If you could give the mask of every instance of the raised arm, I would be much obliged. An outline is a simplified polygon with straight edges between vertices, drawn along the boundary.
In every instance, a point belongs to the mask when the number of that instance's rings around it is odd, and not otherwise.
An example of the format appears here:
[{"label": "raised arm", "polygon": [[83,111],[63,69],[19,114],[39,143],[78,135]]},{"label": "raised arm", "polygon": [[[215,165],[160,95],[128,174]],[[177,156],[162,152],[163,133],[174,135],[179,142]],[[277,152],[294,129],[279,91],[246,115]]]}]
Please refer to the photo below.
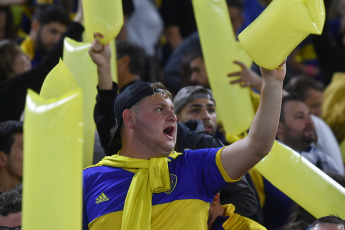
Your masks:
[{"label": "raised arm", "polygon": [[224,148],[221,155],[221,161],[224,168],[228,175],[232,179],[238,179],[263,158],[268,154],[273,144],[278,126],[281,106],[283,81],[286,73],[286,66],[284,62],[281,66],[274,70],[268,70],[261,67],[261,71],[263,78],[263,83],[261,93],[261,99],[260,104],[252,123],[247,137],[238,141],[231,145]]},{"label": "raised arm", "polygon": [[92,60],[96,65],[97,67],[98,79],[98,83],[99,89],[104,90],[110,90],[114,87],[113,86],[111,75],[111,52],[109,44],[105,45],[100,42],[97,38],[103,38],[103,35],[99,33],[94,33],[95,40],[94,41],[91,45],[89,49],[89,54]]}]

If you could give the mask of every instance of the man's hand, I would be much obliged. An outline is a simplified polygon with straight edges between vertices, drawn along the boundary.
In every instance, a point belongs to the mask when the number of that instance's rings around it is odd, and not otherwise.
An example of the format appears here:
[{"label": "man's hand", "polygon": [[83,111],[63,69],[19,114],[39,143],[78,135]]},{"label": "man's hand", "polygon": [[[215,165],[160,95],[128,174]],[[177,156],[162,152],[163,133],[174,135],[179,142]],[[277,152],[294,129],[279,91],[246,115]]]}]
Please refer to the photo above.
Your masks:
[{"label": "man's hand", "polygon": [[265,81],[272,80],[278,81],[282,82],[284,80],[286,73],[286,61],[283,62],[283,63],[279,65],[276,69],[273,70],[269,70],[262,67],[260,67],[260,70],[262,74],[262,76]]},{"label": "man's hand", "polygon": [[257,74],[253,71],[245,66],[245,64],[239,61],[235,61],[232,63],[239,65],[241,68],[241,70],[236,72],[229,73],[227,76],[232,77],[239,77],[238,79],[230,81],[230,84],[235,84],[239,83],[241,87],[249,87],[253,88],[259,92],[260,93],[261,92],[262,82],[262,78]]},{"label": "man's hand", "polygon": [[103,35],[99,33],[94,33],[94,37],[95,39],[91,45],[89,49],[89,53],[92,60],[97,66],[99,68],[105,67],[109,65],[110,67],[111,53],[111,52],[109,44],[105,45],[104,45],[96,38],[103,38]]},{"label": "man's hand", "polygon": [[111,75],[111,50],[109,44],[105,45],[101,43],[98,39],[99,38],[103,38],[103,35],[99,33],[94,33],[94,37],[95,39],[93,43],[91,45],[89,49],[89,54],[93,62],[97,65],[98,79],[98,83],[99,89],[104,90],[108,90],[112,89],[113,85]]}]

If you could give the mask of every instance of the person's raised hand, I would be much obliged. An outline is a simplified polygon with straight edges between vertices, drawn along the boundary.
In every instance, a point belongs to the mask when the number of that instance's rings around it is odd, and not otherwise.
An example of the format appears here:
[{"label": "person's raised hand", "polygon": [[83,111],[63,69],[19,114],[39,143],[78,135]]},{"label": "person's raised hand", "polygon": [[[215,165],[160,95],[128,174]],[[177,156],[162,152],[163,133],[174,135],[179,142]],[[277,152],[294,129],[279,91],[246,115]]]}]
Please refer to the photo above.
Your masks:
[{"label": "person's raised hand", "polygon": [[245,64],[239,61],[234,61],[233,63],[239,66],[240,66],[241,70],[236,72],[229,73],[227,76],[232,78],[234,77],[238,77],[237,79],[233,80],[230,81],[230,84],[240,84],[241,87],[251,87],[255,89],[260,92],[261,90],[262,82],[262,78],[252,70],[245,66]]},{"label": "person's raised hand", "polygon": [[89,49],[89,54],[92,60],[97,66],[99,68],[106,67],[110,67],[111,53],[110,47],[109,44],[105,45],[100,42],[98,38],[103,38],[103,35],[100,33],[94,33],[94,37],[95,39],[91,45]]},{"label": "person's raised hand", "polygon": [[262,75],[263,79],[266,81],[276,81],[283,82],[286,74],[286,61],[283,62],[283,63],[279,65],[276,69],[270,70],[267,69],[263,67],[260,67],[260,68]]}]

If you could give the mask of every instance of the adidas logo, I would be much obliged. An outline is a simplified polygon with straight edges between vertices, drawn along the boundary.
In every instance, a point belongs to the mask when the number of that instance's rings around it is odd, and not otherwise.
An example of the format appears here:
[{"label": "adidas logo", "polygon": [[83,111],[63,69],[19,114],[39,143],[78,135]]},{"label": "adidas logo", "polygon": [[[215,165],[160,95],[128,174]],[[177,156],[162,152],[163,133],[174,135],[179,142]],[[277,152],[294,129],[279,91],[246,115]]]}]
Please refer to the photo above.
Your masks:
[{"label": "adidas logo", "polygon": [[103,192],[101,195],[100,194],[98,198],[97,198],[95,203],[98,204],[102,202],[108,201],[109,199]]}]

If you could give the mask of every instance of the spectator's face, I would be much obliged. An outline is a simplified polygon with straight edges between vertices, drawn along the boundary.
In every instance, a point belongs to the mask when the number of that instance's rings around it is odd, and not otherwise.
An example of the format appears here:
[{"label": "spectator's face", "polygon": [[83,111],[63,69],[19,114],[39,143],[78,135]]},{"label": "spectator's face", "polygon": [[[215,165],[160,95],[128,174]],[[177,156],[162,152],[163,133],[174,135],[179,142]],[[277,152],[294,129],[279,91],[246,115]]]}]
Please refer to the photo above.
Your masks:
[{"label": "spectator's face", "polygon": [[209,88],[209,83],[205,66],[204,62],[201,57],[197,57],[190,62],[190,67],[191,71],[190,82],[192,85],[200,85],[206,88]]},{"label": "spectator's face", "polygon": [[200,120],[204,123],[205,131],[211,134],[215,134],[216,133],[217,125],[217,118],[215,109],[215,105],[213,101],[207,98],[200,98],[186,104],[181,111],[178,116],[179,121],[181,122],[185,122],[191,120]]},{"label": "spectator's face", "polygon": [[14,137],[14,142],[12,146],[11,147],[11,151],[9,155],[8,154],[8,159],[7,170],[10,175],[16,178],[21,181],[22,179],[23,159],[23,134],[15,134]]},{"label": "spectator's face", "polygon": [[173,109],[173,105],[170,99],[159,93],[157,94],[145,97],[139,104],[124,112],[133,114],[127,125],[131,130],[133,137],[150,152],[160,154],[153,156],[148,156],[149,158],[162,156],[162,154],[167,155],[171,153],[175,146],[176,141],[177,125],[176,123],[177,119]]},{"label": "spectator's face", "polygon": [[31,63],[28,57],[24,54],[22,52],[18,46],[18,55],[15,57],[13,67],[14,65],[14,72],[13,76],[16,76],[25,72],[31,69]]},{"label": "spectator's face", "polygon": [[38,48],[41,52],[45,53],[51,51],[60,39],[65,31],[66,31],[67,27],[66,25],[56,22],[53,22],[49,23],[39,27],[38,35],[37,38],[37,42]]},{"label": "spectator's face", "polygon": [[18,213],[10,213],[9,215],[5,216],[0,215],[0,226],[9,227],[11,228],[21,226],[21,219],[22,213],[20,212],[16,212]]},{"label": "spectator's face", "polygon": [[341,226],[336,224],[324,223],[320,223],[322,224],[318,224],[311,229],[314,230],[345,230],[344,226]]},{"label": "spectator's face", "polygon": [[311,89],[311,88],[307,90],[305,96],[305,102],[309,109],[311,114],[315,115],[316,116],[321,117],[322,113],[323,94],[323,93],[324,92],[313,89]]},{"label": "spectator's face", "polygon": [[293,147],[295,143],[300,143],[309,144],[316,140],[316,134],[315,130],[314,125],[311,119],[309,110],[305,103],[298,101],[286,101],[283,107],[284,121],[279,123],[278,133],[280,141],[281,141],[291,147]]}]

